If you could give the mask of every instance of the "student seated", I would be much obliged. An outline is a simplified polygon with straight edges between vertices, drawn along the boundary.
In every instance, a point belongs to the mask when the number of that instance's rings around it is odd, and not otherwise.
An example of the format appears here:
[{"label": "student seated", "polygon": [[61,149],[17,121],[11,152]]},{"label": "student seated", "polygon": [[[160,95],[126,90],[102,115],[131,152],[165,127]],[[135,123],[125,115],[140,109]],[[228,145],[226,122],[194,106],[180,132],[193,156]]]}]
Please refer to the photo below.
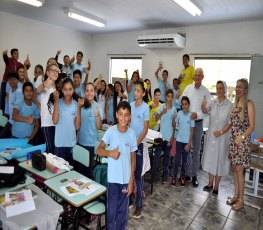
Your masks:
[{"label": "student seated", "polygon": [[13,115],[13,121],[14,119],[12,130],[12,136],[18,138],[25,138],[29,139],[31,144],[33,144],[32,141],[39,129],[40,125],[39,120],[40,116],[39,114],[39,110],[36,104],[33,103],[32,98],[33,100],[34,91],[33,84],[29,82],[25,82],[22,89],[23,89],[23,93],[24,97],[23,99],[18,99],[15,104],[14,106]]},{"label": "student seated", "polygon": [[[129,197],[133,190],[135,167],[135,162],[136,158],[135,153],[137,149],[136,133],[128,126],[131,116],[131,105],[126,101],[121,101],[118,105],[116,111],[116,116],[118,120],[118,124],[108,129],[97,149],[97,153],[101,156],[108,156],[108,179],[107,220],[108,228],[109,230],[116,229],[126,229],[128,214],[128,207]],[[107,147],[108,150],[104,149]]]}]

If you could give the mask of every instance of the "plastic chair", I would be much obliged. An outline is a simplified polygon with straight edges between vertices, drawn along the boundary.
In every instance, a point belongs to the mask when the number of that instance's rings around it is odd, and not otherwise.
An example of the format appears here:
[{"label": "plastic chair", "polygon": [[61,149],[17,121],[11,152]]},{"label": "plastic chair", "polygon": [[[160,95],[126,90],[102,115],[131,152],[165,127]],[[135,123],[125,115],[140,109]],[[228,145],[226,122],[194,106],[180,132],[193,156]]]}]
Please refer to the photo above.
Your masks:
[{"label": "plastic chair", "polygon": [[3,116],[3,112],[0,108],[0,116]]},{"label": "plastic chair", "polygon": [[0,118],[0,125],[1,127],[5,127],[5,126],[8,121],[8,119],[4,116],[1,115]]},{"label": "plastic chair", "polygon": [[105,205],[102,201],[98,200],[96,200],[94,201],[89,203],[82,208],[87,212],[92,215],[97,215],[97,225],[96,229],[101,229],[105,228],[101,226],[101,216],[105,213],[106,209]]},{"label": "plastic chair", "polygon": [[86,166],[87,167],[89,167],[90,166],[89,151],[86,149],[78,145],[75,145],[73,148],[73,159],[78,162]]}]

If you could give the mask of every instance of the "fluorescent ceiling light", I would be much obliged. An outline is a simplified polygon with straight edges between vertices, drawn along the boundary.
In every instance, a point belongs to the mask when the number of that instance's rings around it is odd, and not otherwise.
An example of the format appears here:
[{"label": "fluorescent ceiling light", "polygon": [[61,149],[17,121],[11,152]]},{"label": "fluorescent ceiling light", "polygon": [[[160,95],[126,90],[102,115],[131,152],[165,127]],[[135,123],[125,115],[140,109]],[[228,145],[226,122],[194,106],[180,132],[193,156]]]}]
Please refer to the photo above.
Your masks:
[{"label": "fluorescent ceiling light", "polygon": [[196,4],[195,5],[192,1],[188,0],[172,0],[175,2],[187,11],[194,16],[198,15],[199,17],[202,13],[202,11]]},{"label": "fluorescent ceiling light", "polygon": [[42,6],[44,2],[43,0],[42,1],[38,0],[17,0],[17,1],[25,3],[31,5],[38,7]]},{"label": "fluorescent ceiling light", "polygon": [[79,20],[83,22],[85,22],[89,24],[91,24],[98,27],[103,27],[105,26],[105,22],[102,22],[102,20],[92,19],[95,17],[91,15],[89,16],[82,16],[87,13],[79,13],[74,11],[76,10],[70,10],[72,9],[68,10],[67,15],[72,18],[75,19]]}]

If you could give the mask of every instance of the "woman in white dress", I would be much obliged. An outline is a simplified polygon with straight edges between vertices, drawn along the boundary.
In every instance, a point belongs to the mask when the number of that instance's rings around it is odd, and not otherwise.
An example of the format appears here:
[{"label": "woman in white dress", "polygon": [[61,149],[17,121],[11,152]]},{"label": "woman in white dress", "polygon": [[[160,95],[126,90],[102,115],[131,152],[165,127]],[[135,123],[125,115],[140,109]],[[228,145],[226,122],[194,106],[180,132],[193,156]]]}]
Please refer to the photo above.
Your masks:
[{"label": "woman in white dress", "polygon": [[230,163],[228,157],[229,136],[229,132],[228,132],[231,127],[230,118],[230,114],[232,107],[232,103],[226,98],[227,90],[226,83],[222,81],[217,81],[216,88],[217,98],[207,103],[205,96],[202,103],[202,109],[203,113],[210,113],[209,124],[205,144],[204,152],[202,158],[202,166],[203,170],[209,173],[209,183],[202,189],[208,192],[212,191],[212,195],[218,195],[219,184],[222,176],[228,175],[229,171]]}]

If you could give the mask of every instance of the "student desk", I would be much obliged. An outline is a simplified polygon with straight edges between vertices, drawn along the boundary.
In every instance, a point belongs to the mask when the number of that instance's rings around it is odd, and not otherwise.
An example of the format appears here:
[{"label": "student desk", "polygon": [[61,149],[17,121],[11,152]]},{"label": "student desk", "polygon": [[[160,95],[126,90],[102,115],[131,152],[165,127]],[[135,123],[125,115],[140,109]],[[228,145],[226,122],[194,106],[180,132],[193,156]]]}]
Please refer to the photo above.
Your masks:
[{"label": "student desk", "polygon": [[19,184],[13,187],[4,188],[0,188],[0,195],[2,195],[6,193],[4,192],[8,192],[12,191],[17,190],[25,186],[35,183],[35,180],[29,176],[27,174],[26,176],[26,180],[24,184]]},{"label": "student desk", "polygon": [[[0,218],[2,221],[4,228],[11,229],[32,229],[55,230],[56,228],[59,217],[63,210],[62,206],[57,203],[34,184],[29,185],[25,187],[30,189],[37,193],[37,197],[34,199],[35,203],[36,209],[32,211],[15,216],[7,218],[5,213],[0,207]],[[14,187],[9,190],[15,191],[19,188]]]},{"label": "student desk", "polygon": [[95,199],[106,192],[106,187],[103,186],[95,182],[93,182],[99,185],[99,189],[88,195],[82,194],[80,194],[72,196],[67,196],[61,189],[61,187],[67,185],[69,180],[73,179],[88,178],[75,171],[71,171],[60,175],[47,180],[44,183],[47,187],[49,189],[53,192],[58,196],[74,207],[75,209],[73,216],[73,223],[74,229],[77,229],[77,224],[79,212],[84,205]]},{"label": "student desk", "polygon": [[[31,174],[41,178],[41,179],[45,180],[50,179],[66,172],[68,171],[64,169],[59,169],[57,173],[50,172],[50,171],[46,169],[47,170],[40,171],[32,167],[31,160],[28,161],[24,161],[20,163],[19,162],[19,166],[23,168],[28,172]],[[72,170],[73,168],[73,166],[69,166],[69,169]]]}]

